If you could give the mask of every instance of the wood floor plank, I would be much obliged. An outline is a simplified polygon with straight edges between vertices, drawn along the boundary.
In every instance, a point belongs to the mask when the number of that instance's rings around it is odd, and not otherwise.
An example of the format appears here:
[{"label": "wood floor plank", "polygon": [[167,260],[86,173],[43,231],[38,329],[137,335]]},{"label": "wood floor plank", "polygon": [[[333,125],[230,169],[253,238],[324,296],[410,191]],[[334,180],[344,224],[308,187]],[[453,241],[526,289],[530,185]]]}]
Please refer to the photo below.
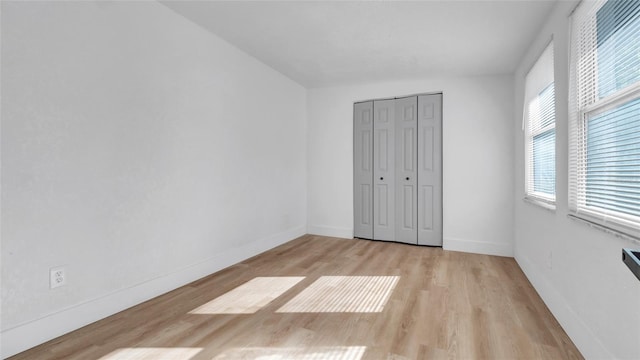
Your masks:
[{"label": "wood floor plank", "polygon": [[[124,354],[141,354],[155,358],[164,352],[168,355],[187,354],[193,360],[252,358],[263,356],[300,359],[310,358],[379,359],[516,359],[582,359],[582,356],[545,305],[512,258],[445,251],[441,249],[363,240],[352,240],[306,235],[288,243],[134,307],[17,355],[10,359],[83,359],[116,359]],[[258,301],[253,313],[239,314],[193,313],[198,309],[258,277],[301,277],[299,281],[271,301]],[[327,294],[340,294],[371,302],[378,287],[372,286],[366,296],[342,287],[351,286],[366,278],[399,276],[381,312],[303,312],[310,307],[322,305],[316,300]],[[323,283],[327,288],[314,295],[315,299],[295,298],[323,277],[347,277],[345,281]],[[297,312],[281,312],[277,311],[295,299]],[[361,304],[354,303],[349,309],[359,309]]]}]

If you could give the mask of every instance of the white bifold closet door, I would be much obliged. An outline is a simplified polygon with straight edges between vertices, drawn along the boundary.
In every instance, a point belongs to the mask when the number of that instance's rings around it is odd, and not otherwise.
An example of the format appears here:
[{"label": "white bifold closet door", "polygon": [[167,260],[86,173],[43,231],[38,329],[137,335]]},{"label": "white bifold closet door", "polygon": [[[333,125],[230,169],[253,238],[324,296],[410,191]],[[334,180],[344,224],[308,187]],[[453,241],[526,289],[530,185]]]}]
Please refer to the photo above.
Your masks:
[{"label": "white bifold closet door", "polygon": [[418,95],[418,198],[418,245],[442,246],[443,229],[442,178],[442,94]]},{"label": "white bifold closet door", "polygon": [[395,115],[394,100],[378,100],[373,103],[374,118],[373,127],[374,131],[373,146],[373,181],[374,185],[373,204],[373,232],[375,239],[382,240],[394,241],[396,234],[394,233],[395,227],[395,195],[396,187],[395,170],[394,166],[395,162],[394,156],[395,150]]},{"label": "white bifold closet door", "polygon": [[369,239],[373,239],[373,101],[354,104],[354,236]]},{"label": "white bifold closet door", "polygon": [[442,246],[442,94],[432,94],[363,102],[354,104],[354,236],[368,239],[394,241],[413,244]]},{"label": "white bifold closet door", "polygon": [[[397,135],[396,156],[396,171],[397,185],[395,193],[397,202],[396,211],[396,215],[398,220],[395,227],[395,237],[394,241],[416,244],[417,240],[417,155],[417,96],[401,98],[395,100],[396,115],[397,119],[396,124]],[[374,238],[377,238],[374,231]]]}]

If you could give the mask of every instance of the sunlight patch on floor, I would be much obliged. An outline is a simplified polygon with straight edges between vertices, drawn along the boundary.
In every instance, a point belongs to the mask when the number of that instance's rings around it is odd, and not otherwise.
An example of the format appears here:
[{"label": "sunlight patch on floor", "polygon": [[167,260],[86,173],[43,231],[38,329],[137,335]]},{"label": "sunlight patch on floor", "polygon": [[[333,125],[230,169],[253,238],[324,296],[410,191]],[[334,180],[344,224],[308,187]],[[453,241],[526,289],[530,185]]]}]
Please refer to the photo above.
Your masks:
[{"label": "sunlight patch on floor", "polygon": [[265,306],[304,279],[304,277],[257,277],[195,309],[190,312],[190,314],[250,314],[256,312]]},{"label": "sunlight patch on floor", "polygon": [[381,312],[399,279],[399,276],[322,276],[276,312],[282,313],[319,312],[333,312],[360,313]]},{"label": "sunlight patch on floor", "polygon": [[190,359],[199,353],[203,348],[142,348],[124,348],[116,350],[98,359],[101,360],[186,360]]},{"label": "sunlight patch on floor", "polygon": [[338,346],[334,347],[320,347],[298,348],[271,348],[265,347],[243,348],[236,348],[228,350],[215,357],[213,360],[231,359],[236,360],[242,359],[271,360],[360,360],[365,352],[366,347],[362,346]]}]

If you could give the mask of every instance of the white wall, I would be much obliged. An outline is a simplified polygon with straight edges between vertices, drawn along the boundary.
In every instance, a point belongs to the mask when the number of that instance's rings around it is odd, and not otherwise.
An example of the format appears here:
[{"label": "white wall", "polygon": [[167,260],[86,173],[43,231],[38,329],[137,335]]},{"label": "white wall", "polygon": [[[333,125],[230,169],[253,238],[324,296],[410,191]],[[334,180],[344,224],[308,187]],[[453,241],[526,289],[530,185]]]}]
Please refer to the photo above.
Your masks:
[{"label": "white wall", "polygon": [[512,252],[513,220],[513,80],[511,76],[466,78],[441,78],[312,89],[308,91],[308,231],[315,234],[351,238],[353,234],[353,103],[357,101],[427,92],[443,91],[443,168],[444,248],[448,249],[511,256]]},{"label": "white wall", "polygon": [[[640,283],[621,261],[621,248],[626,247],[640,248],[640,242],[621,239],[568,218],[568,66],[569,26],[568,15],[576,2],[558,2],[551,16],[517,69],[515,76],[516,105],[514,115],[514,128],[516,161],[515,172],[515,258],[554,315],[586,358],[616,358],[637,359],[640,340]],[[524,138],[520,127],[523,105],[524,77],[553,35],[555,52],[556,136],[557,209],[554,213],[523,201],[524,193]]]},{"label": "white wall", "polygon": [[[2,356],[7,356],[169,290],[303,234],[306,229],[306,89],[156,2],[2,2]],[[66,265],[68,286],[49,290],[49,268]]]}]

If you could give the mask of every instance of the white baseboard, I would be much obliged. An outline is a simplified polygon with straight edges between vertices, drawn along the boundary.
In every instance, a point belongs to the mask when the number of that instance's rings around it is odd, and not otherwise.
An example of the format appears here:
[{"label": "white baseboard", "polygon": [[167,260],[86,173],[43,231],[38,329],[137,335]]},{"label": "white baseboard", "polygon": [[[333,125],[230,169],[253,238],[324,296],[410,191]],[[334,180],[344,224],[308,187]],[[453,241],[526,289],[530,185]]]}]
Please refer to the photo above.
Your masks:
[{"label": "white baseboard", "polygon": [[334,237],[352,239],[353,237],[353,228],[345,228],[328,226],[312,225],[308,225],[308,232],[309,234],[326,236],[330,237]]},{"label": "white baseboard", "polygon": [[445,237],[443,240],[443,249],[447,250],[464,252],[481,254],[513,257],[513,248],[511,244],[494,243],[460,239]]},{"label": "white baseboard", "polygon": [[578,315],[572,309],[561,294],[548,282],[543,274],[530,262],[523,256],[516,255],[515,260],[549,309],[581,353],[587,359],[614,359],[615,357],[600,341]]},{"label": "white baseboard", "polygon": [[229,250],[205,261],[184,268],[163,276],[78,304],[35,320],[2,331],[0,335],[1,344],[0,349],[2,359],[6,358],[104,318],[175,289],[289,241],[305,234],[305,226],[300,226]]}]

